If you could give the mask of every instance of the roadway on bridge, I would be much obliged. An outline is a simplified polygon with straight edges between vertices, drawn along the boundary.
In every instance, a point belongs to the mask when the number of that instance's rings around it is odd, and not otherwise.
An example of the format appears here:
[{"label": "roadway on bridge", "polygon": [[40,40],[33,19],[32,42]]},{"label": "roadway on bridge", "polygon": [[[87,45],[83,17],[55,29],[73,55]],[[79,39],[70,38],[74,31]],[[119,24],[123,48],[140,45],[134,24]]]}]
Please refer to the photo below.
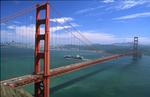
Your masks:
[{"label": "roadway on bridge", "polygon": [[[61,75],[75,71],[91,66],[95,65],[95,64],[104,62],[113,60],[119,58],[130,55],[133,55],[133,52],[128,52],[130,53],[121,54],[117,54],[110,56],[97,59],[93,60],[91,60],[79,63],[69,65],[56,68],[50,70],[50,75],[47,75],[49,78],[52,77],[60,76]],[[42,73],[38,75],[26,75],[19,77],[13,78],[6,80],[1,81],[0,84],[6,85],[12,87],[17,87],[26,85],[31,83],[36,82],[42,81],[44,77]]]}]

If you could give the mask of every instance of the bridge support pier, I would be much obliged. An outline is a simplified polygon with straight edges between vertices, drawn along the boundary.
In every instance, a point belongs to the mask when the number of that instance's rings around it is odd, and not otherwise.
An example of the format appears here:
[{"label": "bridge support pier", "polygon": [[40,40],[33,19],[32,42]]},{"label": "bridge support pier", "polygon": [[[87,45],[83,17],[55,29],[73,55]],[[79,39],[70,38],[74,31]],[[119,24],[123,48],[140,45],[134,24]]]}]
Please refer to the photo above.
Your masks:
[{"label": "bridge support pier", "polygon": [[[35,93],[35,97],[50,97],[50,79],[48,77],[50,74],[50,70],[49,72],[50,68],[50,29],[49,31],[50,27],[49,21],[50,19],[50,7],[49,3],[45,3],[47,4],[41,5],[37,4],[36,11],[36,26],[35,43],[35,69],[34,73],[37,75],[41,73],[43,71],[44,71],[43,74],[44,72],[43,76],[44,80],[39,82],[36,82],[35,85],[34,89]],[[44,24],[45,26],[45,33],[43,34],[40,33],[40,28],[41,24]],[[45,19],[41,19],[40,16],[40,14],[41,10],[45,10],[46,14],[45,12]],[[40,48],[41,48],[41,46],[40,41],[43,40],[44,42],[44,52],[42,52]],[[42,58],[44,61],[44,70],[41,70],[41,65],[42,65],[40,61],[41,61]]]}]

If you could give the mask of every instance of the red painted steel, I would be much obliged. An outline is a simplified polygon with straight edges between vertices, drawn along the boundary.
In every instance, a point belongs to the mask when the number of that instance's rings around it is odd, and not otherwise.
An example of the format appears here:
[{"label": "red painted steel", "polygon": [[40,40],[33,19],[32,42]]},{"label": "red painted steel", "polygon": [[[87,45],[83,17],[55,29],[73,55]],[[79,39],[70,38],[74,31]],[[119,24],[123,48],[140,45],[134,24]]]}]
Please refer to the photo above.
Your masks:
[{"label": "red painted steel", "polygon": [[69,73],[74,71],[79,70],[83,68],[84,68],[95,65],[95,64],[104,62],[108,61],[122,57],[129,55],[130,55],[134,54],[131,52],[129,53],[123,54],[119,54],[115,55],[102,58],[98,59],[85,62],[74,64],[66,66],[59,67],[55,69],[52,69],[51,74],[50,73],[49,77],[53,77],[64,74]]},{"label": "red painted steel", "polygon": [[[39,56],[41,55],[40,52],[40,37],[39,39],[40,33],[40,26],[38,22],[39,19],[40,21],[40,10],[38,9],[40,5],[38,4],[37,4],[36,8],[37,6],[36,15],[36,31],[35,40],[36,38],[35,43],[35,67],[34,65],[35,69],[34,68],[35,72],[34,70],[35,74],[39,74],[41,71],[40,64],[41,66],[40,61],[41,57]],[[39,96],[41,91],[40,86],[41,82],[36,83],[34,84],[34,88],[35,96],[38,97],[38,94]]]},{"label": "red painted steel", "polygon": [[135,59],[137,59],[139,54],[138,51],[138,37],[134,37],[134,38],[133,51],[136,53],[133,55],[133,59],[137,60]]},{"label": "red painted steel", "polygon": [[[75,71],[95,65],[95,64],[104,62],[112,60],[126,56],[131,55],[132,55],[135,57],[137,57],[138,51],[138,37],[134,37],[134,48],[133,52],[131,52],[124,54],[118,54],[102,58],[97,59],[84,62],[73,64],[52,69],[51,71],[50,68],[50,29],[50,21],[49,23],[50,17],[50,4],[48,3],[40,5],[38,4],[37,3],[36,10],[36,25],[35,44],[35,66],[34,75],[27,75],[15,78],[10,79],[8,80],[0,81],[0,84],[6,85],[14,88],[20,86],[26,85],[34,82],[35,93],[35,97],[50,97],[50,77],[54,77],[58,76]],[[40,26],[41,24],[45,24],[45,33],[43,34],[40,33]],[[45,10],[46,14],[45,15],[45,19],[41,19],[40,16],[40,12],[41,10]],[[41,40],[44,40],[44,52],[41,52],[40,49],[41,46],[40,43]],[[41,70],[41,59],[45,60],[44,61],[44,72],[42,73],[43,70]]]},{"label": "red painted steel", "polygon": [[[44,59],[44,69],[43,80],[36,82],[35,83],[35,97],[50,97],[50,89],[49,91],[50,85],[50,78],[49,80],[48,75],[50,75],[49,68],[50,70],[50,29],[49,31],[50,25],[49,21],[50,17],[50,8],[49,3],[45,3],[47,4],[41,5],[37,4],[36,15],[36,33],[35,38],[36,36],[35,45],[35,75],[37,75],[41,73],[42,72],[40,67],[41,67],[40,59]],[[40,12],[41,10],[45,10],[46,12],[45,17],[47,18],[45,19],[41,19],[40,16]],[[45,34],[41,34],[40,31],[40,26],[41,24],[45,24]],[[43,40],[44,40],[44,52],[41,52],[40,49],[40,41]],[[25,82],[28,82],[26,79]],[[43,83],[43,87],[42,85]]]},{"label": "red painted steel", "polygon": [[44,47],[45,45],[44,50],[44,97],[50,97],[50,78],[49,80],[48,75],[50,75],[50,70],[49,72],[50,68],[50,29],[49,31],[50,27],[50,22],[49,24],[50,18],[50,7],[48,2],[46,5],[46,17],[45,32],[45,40]]},{"label": "red painted steel", "polygon": [[[60,67],[53,69],[50,70],[50,75],[49,73],[48,78],[53,77],[59,76],[64,74],[79,70],[87,67],[95,65],[95,64],[109,61],[119,58],[130,55],[132,55],[135,53],[131,52],[129,53],[123,54],[119,54],[106,57],[97,59],[84,62],[73,64],[65,66]],[[36,83],[41,81],[45,79],[44,78],[43,74],[38,74],[40,75],[26,75],[26,77],[18,78],[16,78],[15,82],[13,78],[11,82],[11,78],[10,80],[2,81],[1,83],[12,87],[16,87],[21,86],[35,82],[36,82]],[[22,78],[21,79],[21,80],[18,79]]]}]

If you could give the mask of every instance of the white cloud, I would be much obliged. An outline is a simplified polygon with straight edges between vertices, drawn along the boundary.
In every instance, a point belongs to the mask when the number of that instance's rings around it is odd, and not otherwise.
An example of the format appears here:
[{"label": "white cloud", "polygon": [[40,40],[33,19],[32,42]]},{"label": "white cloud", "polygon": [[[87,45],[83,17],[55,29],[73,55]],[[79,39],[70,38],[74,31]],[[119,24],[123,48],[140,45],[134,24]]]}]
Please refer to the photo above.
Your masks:
[{"label": "white cloud", "polygon": [[6,28],[10,29],[15,29],[16,25],[11,25]]},{"label": "white cloud", "polygon": [[58,22],[62,24],[68,22],[69,21],[73,21],[73,18],[69,17],[62,17],[60,18],[54,18],[49,20],[52,22]]},{"label": "white cloud", "polygon": [[[34,24],[32,24],[27,26],[21,25],[23,26],[17,26],[13,28],[13,25],[12,27],[10,26],[11,29],[4,31],[3,29],[1,32],[2,40],[6,40],[10,41],[14,40],[15,42],[19,42],[30,43],[32,45],[34,44],[35,38],[35,28]],[[126,37],[122,38],[114,35],[112,34],[105,33],[97,31],[81,31],[80,33],[89,39],[92,43],[107,44],[116,43],[131,42],[133,41],[133,37]],[[71,44],[71,43],[75,44],[79,43],[79,40],[74,38],[74,36],[69,36],[71,35],[70,32],[65,32],[64,29],[70,29],[70,26],[64,26],[64,28],[59,26],[55,27],[51,27],[51,39],[52,44],[56,43],[55,45],[58,44]],[[150,44],[150,42],[148,36],[146,37],[140,37],[139,35],[139,42],[143,44]],[[82,40],[84,39],[76,32],[71,32],[76,36]],[[57,31],[59,30],[62,32],[56,33],[52,33]],[[44,28],[41,28],[41,31],[44,32]],[[71,39],[75,40],[73,41],[69,40]],[[88,41],[83,40],[86,42]],[[53,41],[57,41],[57,44],[56,42]],[[84,44],[81,42],[80,42],[80,43]],[[56,39],[58,40],[55,40]]]},{"label": "white cloud", "polygon": [[77,11],[75,14],[82,14],[93,11],[104,7],[102,6],[97,6],[99,7],[88,8]]},{"label": "white cloud", "polygon": [[53,27],[49,28],[51,29],[51,32],[56,32],[57,31],[67,29],[72,27],[70,26],[55,26],[57,27]]},{"label": "white cloud", "polygon": [[[109,44],[115,42],[115,36],[111,34],[103,33],[96,32],[92,31],[82,31],[80,32],[84,37],[89,38],[87,39],[91,41],[90,42],[94,43],[105,44]],[[65,32],[58,35],[56,34],[53,35],[54,38],[59,39],[59,41],[63,44],[78,44],[80,41],[80,45],[81,44],[85,45],[85,43],[87,44],[91,44],[87,42],[89,41],[85,41],[85,39],[83,39],[83,38],[80,34],[76,32],[72,32],[74,34],[70,34],[72,33],[70,32]],[[59,44],[58,42],[57,44]]]},{"label": "white cloud", "polygon": [[70,23],[71,25],[75,27],[80,26],[79,24],[75,23]]},{"label": "white cloud", "polygon": [[119,2],[117,6],[116,4],[115,8],[118,10],[122,10],[131,8],[137,6],[150,3],[150,0],[124,0],[120,2]]},{"label": "white cloud", "polygon": [[[104,32],[90,31],[82,31],[81,33],[91,41],[92,43],[105,44],[120,43],[134,42],[133,41],[133,37],[120,37],[113,34],[103,33]],[[149,42],[150,38],[148,36],[142,37],[144,36],[139,36],[139,43],[142,44],[149,44],[150,46],[150,40]],[[76,32],[72,32],[76,34],[75,35],[79,37],[79,36]],[[81,36],[80,38],[82,39]]]},{"label": "white cloud", "polygon": [[[5,35],[5,40],[7,36],[7,40],[11,41],[13,40],[17,42],[27,42],[27,40],[30,41],[32,41],[32,45],[34,43],[35,37],[35,27],[32,23],[32,25],[24,26],[15,26],[15,28],[13,24],[13,26],[9,26],[10,30],[12,30],[10,34],[10,32],[6,30],[7,31],[2,31],[2,34],[0,34],[4,37]],[[71,41],[67,41],[70,39],[76,40],[75,41],[73,44],[79,43],[77,41],[77,40],[80,41],[77,39],[75,39],[73,35],[71,37],[71,32],[65,32],[64,29],[69,29],[70,27],[71,26],[67,26],[61,27],[62,26],[59,26],[55,27],[51,27],[51,34],[53,37],[52,41],[54,39],[59,39],[59,41],[61,41],[62,44],[68,44],[70,43],[71,45]],[[103,33],[91,31],[81,31],[83,32],[79,32],[81,33],[91,41],[94,43],[101,43],[106,44],[114,41],[115,37],[114,35]],[[74,35],[82,40],[83,38],[76,32],[72,32]],[[60,30],[59,35],[55,33],[52,33],[58,31]],[[41,32],[44,32],[44,28],[41,28]],[[61,43],[59,42],[56,44]]]},{"label": "white cloud", "polygon": [[[34,39],[35,33],[35,26],[34,25],[31,25],[27,26],[17,26],[15,29],[16,35],[20,36],[24,36],[22,37],[27,38]],[[42,27],[41,29],[42,33],[44,30]]]},{"label": "white cloud", "polygon": [[139,39],[139,43],[141,44],[144,43],[142,44],[146,44],[150,45],[150,38],[148,37],[140,37]]},{"label": "white cloud", "polygon": [[1,30],[1,34],[0,32],[1,36],[1,42],[5,42],[6,40],[10,40],[11,38],[11,41],[13,37],[11,37],[15,34],[11,33],[7,32],[9,31]]},{"label": "white cloud", "polygon": [[[32,24],[27,26],[25,25],[19,26],[15,25],[11,25],[7,26],[7,29],[1,31],[1,36],[2,34],[3,38],[2,40],[12,41],[13,40],[19,42],[20,40],[18,39],[21,39],[23,43],[24,40],[24,42],[28,40],[28,41],[32,41],[34,44],[35,34],[35,24]],[[57,26],[53,27],[50,27],[50,32],[53,33],[57,31],[64,31],[64,29],[68,29],[72,27],[70,26]],[[46,28],[42,27],[40,29],[42,35],[44,33],[45,29]]]},{"label": "white cloud", "polygon": [[[110,3],[112,4],[108,6],[107,6],[106,10],[123,10],[128,9],[139,6],[144,5],[149,5],[150,4],[150,0],[124,0],[116,1],[112,0],[112,3],[111,0],[105,0],[102,2],[105,2],[109,4]],[[109,3],[109,1],[110,1],[110,2]]]},{"label": "white cloud", "polygon": [[111,3],[116,1],[113,0],[105,0],[101,2],[107,3]]},{"label": "white cloud", "polygon": [[82,32],[82,34],[94,43],[107,44],[112,42],[115,41],[115,36],[111,34],[104,33],[100,32]]},{"label": "white cloud", "polygon": [[128,15],[115,18],[113,19],[116,20],[120,20],[131,19],[143,17],[150,17],[150,12],[142,12],[144,13],[140,13],[132,14]]}]

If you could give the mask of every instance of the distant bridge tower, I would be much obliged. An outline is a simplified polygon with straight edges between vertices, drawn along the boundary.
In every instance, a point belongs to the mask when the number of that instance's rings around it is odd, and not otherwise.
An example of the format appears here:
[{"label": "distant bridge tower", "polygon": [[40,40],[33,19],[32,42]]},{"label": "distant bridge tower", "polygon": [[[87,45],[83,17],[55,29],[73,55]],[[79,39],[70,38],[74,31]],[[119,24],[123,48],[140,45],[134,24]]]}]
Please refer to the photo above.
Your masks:
[{"label": "distant bridge tower", "polygon": [[[50,78],[49,80],[48,75],[50,75],[50,29],[49,31],[50,27],[49,21],[50,19],[50,7],[49,3],[48,3],[41,5],[37,4],[36,9],[36,26],[35,43],[35,71],[34,70],[35,75],[37,75],[43,72],[41,71],[44,71],[43,77],[43,81],[36,82],[34,85],[35,86],[34,89],[35,97],[50,97]],[[42,24],[45,25],[45,33],[43,34],[40,33],[40,27]],[[41,10],[45,10],[45,19],[41,19],[40,16]],[[39,43],[42,41],[44,41],[44,51],[42,52],[40,48],[41,48],[41,44]],[[41,59],[44,60],[44,70],[41,70]]]},{"label": "distant bridge tower", "polygon": [[134,52],[133,57],[134,60],[138,60],[136,59],[139,58],[141,55],[138,48],[138,37],[134,37],[133,52]]},{"label": "distant bridge tower", "polygon": [[138,50],[138,37],[134,37],[134,47],[133,48],[136,53]]}]

